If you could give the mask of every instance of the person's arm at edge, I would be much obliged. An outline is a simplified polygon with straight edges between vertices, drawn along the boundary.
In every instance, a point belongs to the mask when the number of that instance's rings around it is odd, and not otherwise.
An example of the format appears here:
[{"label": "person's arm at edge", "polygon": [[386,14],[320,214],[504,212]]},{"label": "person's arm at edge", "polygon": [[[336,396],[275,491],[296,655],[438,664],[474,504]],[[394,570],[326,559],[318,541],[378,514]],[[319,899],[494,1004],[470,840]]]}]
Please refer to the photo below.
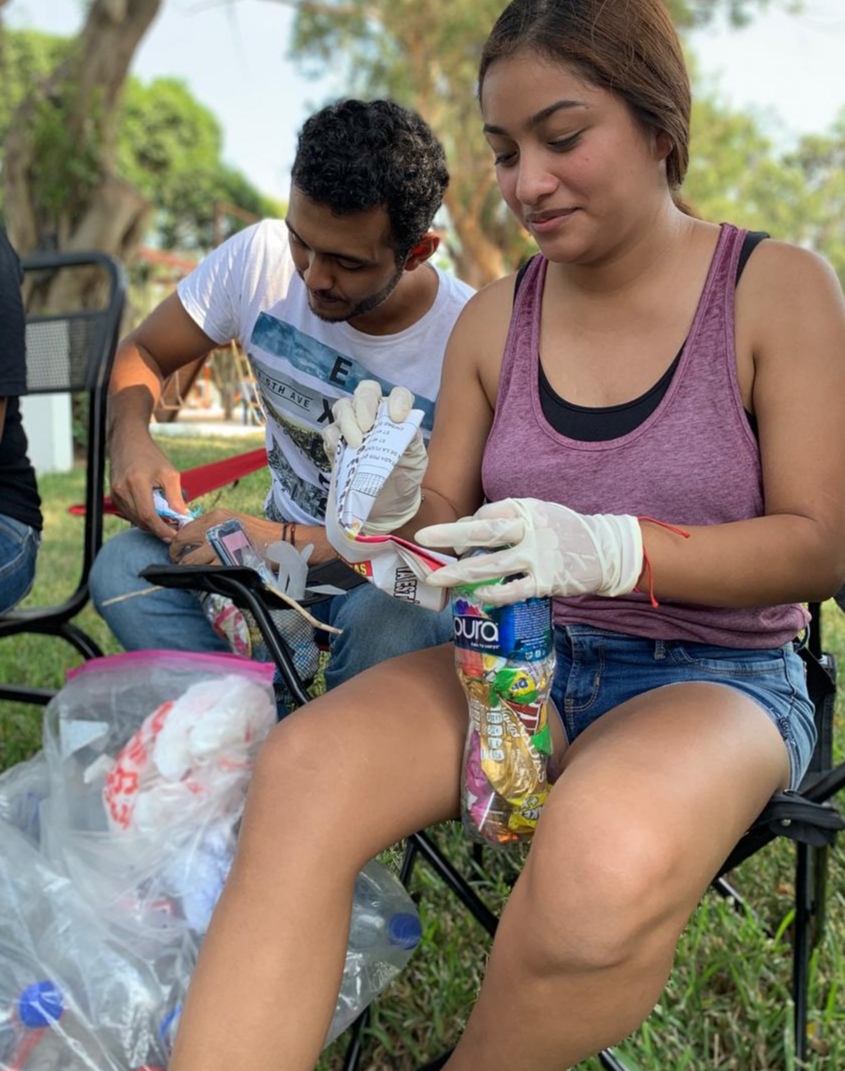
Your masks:
[{"label": "person's arm at edge", "polygon": [[[22,296],[20,288],[23,280],[23,274],[17,252],[11,244],[5,231],[0,228],[0,284],[3,294],[3,300],[0,304],[0,334],[4,347],[8,346],[16,361],[20,360],[20,379],[22,387],[25,381],[25,315]],[[0,395],[0,440],[4,433],[8,397],[16,395]]]}]

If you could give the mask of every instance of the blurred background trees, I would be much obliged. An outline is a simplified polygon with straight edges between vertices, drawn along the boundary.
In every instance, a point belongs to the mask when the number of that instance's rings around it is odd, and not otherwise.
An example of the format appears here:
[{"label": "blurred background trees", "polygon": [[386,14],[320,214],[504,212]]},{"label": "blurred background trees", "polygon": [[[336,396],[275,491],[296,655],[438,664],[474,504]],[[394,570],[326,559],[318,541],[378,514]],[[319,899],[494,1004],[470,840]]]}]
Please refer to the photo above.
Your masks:
[{"label": "blurred background trees", "polygon": [[[96,246],[128,260],[141,241],[197,256],[251,218],[279,214],[282,208],[255,188],[247,177],[221,160],[222,132],[216,119],[177,79],[163,78],[145,86],[128,74],[134,52],[165,0],[87,0],[85,26],[74,40],[30,32],[0,32],[0,134],[2,138],[2,210],[17,248]],[[295,12],[288,57],[305,71],[321,75],[332,70],[334,83],[350,95],[391,96],[420,111],[445,143],[452,177],[446,200],[448,250],[458,275],[478,286],[508,271],[532,250],[531,242],[502,206],[488,149],[482,136],[474,90],[479,48],[505,0],[277,0]],[[805,136],[787,149],[773,141],[757,116],[734,109],[696,74],[695,56],[689,55],[694,84],[692,165],[682,194],[701,216],[716,220],[727,219],[817,248],[835,265],[845,283],[845,234],[840,224],[845,206],[845,110],[829,132]],[[801,0],[667,0],[682,35],[720,15],[742,25],[768,6],[800,11]],[[236,210],[221,215],[222,203]]]},{"label": "blurred background trees", "polygon": [[[342,63],[343,79],[352,95],[390,95],[421,112],[446,144],[452,178],[446,201],[450,224],[449,249],[459,275],[476,286],[498,278],[534,248],[501,203],[496,187],[490,152],[483,138],[475,96],[476,63],[485,37],[505,0],[301,0],[278,0],[296,11],[290,56],[313,72]],[[692,162],[683,195],[701,216],[719,221],[727,219],[787,239],[803,242],[823,252],[838,268],[845,284],[845,238],[841,229],[845,143],[845,114],[828,137],[803,138],[797,150],[781,155],[752,116],[736,112],[696,81],[694,57],[690,57],[694,86]],[[769,5],[799,11],[801,0],[666,0],[681,35],[721,15],[741,26]]]},{"label": "blurred background trees", "polygon": [[[30,31],[0,33],[0,140],[2,144],[2,214],[12,242],[23,254],[39,248],[97,248],[128,260],[142,241],[153,241],[160,248],[202,252],[248,219],[279,213],[279,204],[257,190],[245,175],[222,161],[223,132],[215,116],[194,98],[178,79],[162,78],[145,85],[128,73],[134,53],[160,8],[162,0],[94,0],[88,6],[84,28],[74,40]],[[244,216],[218,213],[221,202],[238,206]]]}]

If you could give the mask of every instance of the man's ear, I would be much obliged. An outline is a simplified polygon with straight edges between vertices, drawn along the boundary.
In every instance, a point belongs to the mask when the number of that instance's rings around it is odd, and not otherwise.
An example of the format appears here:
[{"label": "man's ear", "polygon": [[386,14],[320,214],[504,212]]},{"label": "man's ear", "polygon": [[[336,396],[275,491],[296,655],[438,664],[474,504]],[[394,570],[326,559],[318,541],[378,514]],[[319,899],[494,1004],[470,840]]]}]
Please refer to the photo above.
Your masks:
[{"label": "man's ear", "polygon": [[431,258],[439,247],[440,241],[439,235],[433,231],[428,231],[411,250],[404,265],[404,271],[413,271]]}]

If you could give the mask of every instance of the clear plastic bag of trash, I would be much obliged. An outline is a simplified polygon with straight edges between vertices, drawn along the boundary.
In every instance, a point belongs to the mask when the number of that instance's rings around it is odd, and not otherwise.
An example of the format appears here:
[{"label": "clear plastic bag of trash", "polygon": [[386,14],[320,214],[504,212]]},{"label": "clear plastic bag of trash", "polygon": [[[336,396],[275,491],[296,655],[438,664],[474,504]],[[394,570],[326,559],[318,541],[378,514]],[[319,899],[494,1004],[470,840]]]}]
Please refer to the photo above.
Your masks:
[{"label": "clear plastic bag of trash", "polygon": [[196,957],[198,939],[186,936],[161,949],[153,958],[138,951],[129,934],[119,934],[99,917],[96,905],[85,900],[72,881],[49,864],[23,833],[0,820],[0,1058],[1,1071],[137,1071],[167,1068],[169,1049],[167,1018],[182,1000]]},{"label": "clear plastic bag of trash", "polygon": [[91,660],[73,673],[45,711],[43,751],[0,777],[0,1071],[159,1071],[167,1066],[174,1028],[205,930],[231,864],[248,782],[260,744],[276,721],[272,666],[229,656],[179,652],[141,652]]},{"label": "clear plastic bag of trash", "polygon": [[224,655],[145,651],[89,661],[77,670],[45,710],[44,747],[50,790],[40,809],[40,850],[118,928],[129,928],[138,939],[159,943],[175,930],[203,931],[226,874],[257,748],[277,720],[272,687],[272,666]]},{"label": "clear plastic bag of trash", "polygon": [[[257,749],[276,721],[272,665],[225,655],[204,655],[181,652],[139,652],[93,660],[76,670],[45,711],[43,752],[0,776],[0,1071],[164,1071],[197,955],[233,859],[238,828]],[[421,937],[417,907],[395,877],[381,862],[371,861],[356,882],[346,966],[327,1043],[339,1034],[402,968]]]}]

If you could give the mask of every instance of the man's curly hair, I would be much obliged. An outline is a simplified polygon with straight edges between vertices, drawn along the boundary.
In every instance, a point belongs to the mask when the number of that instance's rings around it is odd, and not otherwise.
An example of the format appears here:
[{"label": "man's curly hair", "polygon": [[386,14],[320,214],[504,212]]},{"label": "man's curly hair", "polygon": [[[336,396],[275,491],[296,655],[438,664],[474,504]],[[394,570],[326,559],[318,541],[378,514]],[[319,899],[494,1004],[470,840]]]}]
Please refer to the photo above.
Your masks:
[{"label": "man's curly hair", "polygon": [[326,205],[339,216],[385,206],[388,215],[397,262],[401,264],[430,227],[449,180],[443,148],[425,121],[416,113],[388,100],[343,100],[326,107],[307,119],[300,133],[291,177],[295,186],[316,203]]}]

